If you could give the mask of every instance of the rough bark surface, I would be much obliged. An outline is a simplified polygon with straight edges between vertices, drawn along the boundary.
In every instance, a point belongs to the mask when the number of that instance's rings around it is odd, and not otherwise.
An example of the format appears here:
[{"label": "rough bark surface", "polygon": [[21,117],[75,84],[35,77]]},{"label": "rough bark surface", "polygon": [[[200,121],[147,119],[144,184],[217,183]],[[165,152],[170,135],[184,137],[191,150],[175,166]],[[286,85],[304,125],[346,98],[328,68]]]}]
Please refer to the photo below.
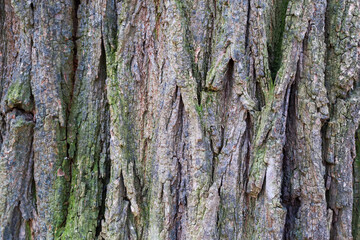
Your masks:
[{"label": "rough bark surface", "polygon": [[360,2],[355,0],[119,0],[0,0],[0,228],[0,239],[276,239],[360,239],[360,27]]}]

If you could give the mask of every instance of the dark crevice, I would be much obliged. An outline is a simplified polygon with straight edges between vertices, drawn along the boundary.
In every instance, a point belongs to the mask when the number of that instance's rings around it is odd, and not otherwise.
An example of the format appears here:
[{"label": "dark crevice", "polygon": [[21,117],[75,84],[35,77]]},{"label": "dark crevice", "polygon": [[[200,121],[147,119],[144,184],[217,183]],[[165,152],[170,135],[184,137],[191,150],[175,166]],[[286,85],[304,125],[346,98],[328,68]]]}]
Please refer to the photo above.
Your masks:
[{"label": "dark crevice", "polygon": [[322,163],[324,164],[325,168],[324,182],[325,184],[325,196],[327,205],[327,209],[331,208],[330,207],[329,203],[330,199],[329,197],[330,192],[329,192],[331,181],[330,170],[330,166],[327,161],[326,159],[328,154],[329,142],[329,138],[328,140],[326,136],[328,129],[328,121],[327,121],[325,122],[324,122],[321,129],[322,145]]},{"label": "dark crevice", "polygon": [[[331,1],[329,1],[326,7],[325,15],[325,19],[324,32],[325,37],[324,41],[326,47],[324,63],[325,61],[324,81],[327,92],[327,97],[330,101],[331,104],[328,104],[329,110],[329,118],[323,125],[321,129],[322,139],[322,146],[323,162],[326,168],[324,179],[325,177],[325,190],[326,188],[325,194],[327,209],[330,209],[332,211],[337,209],[332,209],[330,202],[331,177],[331,165],[327,160],[330,143],[329,144],[330,139],[327,138],[327,134],[329,126],[329,122],[334,114],[334,107],[335,105],[330,97],[330,92],[331,84],[329,78],[331,74],[331,70],[328,68],[332,66],[330,63],[333,49],[331,45],[329,40],[330,28],[330,18],[329,14],[331,14]],[[331,220],[330,239],[333,234],[333,226],[335,222],[335,211],[332,219]]]},{"label": "dark crevice", "polygon": [[78,29],[79,21],[77,14],[80,3],[80,0],[74,0],[73,15],[73,32],[72,36],[73,46],[73,67],[71,79],[71,83],[72,85],[70,93],[70,100],[68,106],[68,117],[70,114],[71,108],[74,96],[74,92],[76,76],[76,72],[78,67],[78,54],[76,41],[77,39],[77,33]]},{"label": "dark crevice", "polygon": [[213,146],[214,146],[213,140],[210,137],[210,149],[212,153],[212,157],[211,170],[211,178],[210,176],[211,182],[209,186],[211,186],[214,181],[214,179],[216,164],[217,164],[216,161],[218,155],[215,151]]},{"label": "dark crevice", "polygon": [[[207,28],[206,36],[207,40],[207,42],[203,59],[204,63],[203,62],[202,75],[203,73],[202,80],[203,84],[200,84],[200,89],[201,87],[200,91],[203,91],[205,87],[207,75],[209,70],[212,59],[212,53],[213,37],[215,28],[216,14],[216,0],[213,0],[213,4],[214,10],[215,11],[211,12],[210,3],[211,5],[210,0],[208,0],[208,11],[210,12],[209,25]],[[200,101],[201,103],[201,98]]]},{"label": "dark crevice", "polygon": [[[74,99],[74,93],[76,77],[76,73],[78,65],[78,61],[76,40],[78,25],[79,20],[77,15],[79,4],[80,6],[80,0],[73,0],[73,11],[72,15],[73,25],[73,29],[71,41],[73,42],[72,61],[72,73],[70,77],[71,82],[70,83],[71,88],[70,89],[69,102],[68,100],[66,111],[65,136],[66,146],[66,158],[63,160],[68,162],[61,164],[64,166],[65,178],[67,180],[66,193],[65,199],[69,199],[71,192],[71,184],[73,180],[73,175],[72,171],[74,164],[74,160],[73,158],[76,154],[77,145],[75,142],[75,146],[74,152],[71,153],[70,149],[71,149],[70,141],[69,136],[69,131],[72,131],[69,127],[70,117],[72,104]],[[66,226],[67,219],[70,206],[69,202],[67,201],[67,207],[64,207],[64,219],[62,223],[58,227],[59,230]],[[61,235],[63,231],[58,231],[60,232],[56,233]]]},{"label": "dark crevice", "polygon": [[270,21],[270,37],[267,44],[268,53],[269,59],[269,66],[273,83],[275,82],[276,76],[281,64],[282,54],[282,49],[281,51],[282,45],[283,35],[285,27],[285,21],[288,4],[290,0],[274,0],[273,12],[271,12]]},{"label": "dark crevice", "polygon": [[298,164],[295,153],[297,144],[296,140],[297,138],[296,100],[297,94],[297,83],[300,76],[299,65],[296,73],[295,80],[290,89],[290,96],[287,115],[285,135],[286,135],[286,142],[284,146],[283,153],[283,162],[282,169],[283,175],[281,191],[281,200],[283,205],[287,210],[283,239],[287,240],[296,238],[295,233],[295,224],[297,213],[299,209],[301,204],[300,197],[295,193],[292,184],[293,179],[294,181],[294,172],[296,169]]},{"label": "dark crevice", "polygon": [[[74,94],[76,77],[76,73],[78,66],[78,56],[76,40],[77,40],[76,35],[77,37],[78,22],[79,20],[77,14],[78,8],[80,4],[80,0],[74,0],[73,15],[73,32],[72,36],[73,46],[73,68],[71,78],[71,87],[69,103],[68,102],[67,109],[66,132],[66,141],[68,141],[69,130],[68,125],[70,118],[71,109],[74,98]],[[69,168],[69,174],[70,182],[72,179],[72,169],[73,161],[72,157],[76,153],[70,154],[70,144],[71,143],[67,142],[67,161],[68,159],[70,165]]]},{"label": "dark crevice", "polygon": [[[127,190],[124,181],[123,173],[121,171],[120,174],[120,195],[122,198],[122,200],[128,203],[127,210],[126,228],[125,232],[126,231],[129,235],[130,229],[129,228],[134,219],[134,217],[131,210],[131,202],[127,195]],[[128,237],[127,239],[130,239],[130,234]]]},{"label": "dark crevice", "polygon": [[249,170],[251,151],[250,153],[251,148],[252,130],[252,124],[251,115],[249,111],[247,112],[246,123],[246,128],[244,136],[245,137],[244,144],[247,144],[247,151],[245,156],[244,167],[244,172],[243,179],[242,179],[244,190],[246,187],[248,182],[249,176]]},{"label": "dark crevice", "polygon": [[[20,228],[22,219],[21,214],[21,212],[19,206],[16,206],[13,211],[11,215],[11,224],[7,225],[2,229],[3,233],[2,235],[8,237],[8,239],[19,239]],[[19,205],[18,203],[17,205]]]},{"label": "dark crevice", "polygon": [[121,171],[120,176],[120,193],[123,200],[129,202],[130,204],[130,199],[128,198],[127,191],[124,181],[123,173]]},{"label": "dark crevice", "polygon": [[104,89],[103,98],[106,103],[105,104],[104,115],[107,117],[104,117],[105,121],[104,122],[104,127],[105,135],[102,141],[101,145],[103,146],[102,153],[105,154],[104,159],[105,157],[104,168],[104,172],[103,175],[98,167],[98,176],[100,176],[100,182],[102,187],[101,202],[99,208],[98,220],[96,230],[96,237],[98,237],[102,230],[102,222],[105,218],[107,187],[110,181],[111,165],[109,147],[110,149],[110,114],[109,105],[107,101],[106,84],[107,73],[106,64],[106,56],[104,42],[102,37],[101,42],[101,53],[99,67],[100,68],[99,73],[99,81],[101,81],[102,87]]},{"label": "dark crevice", "polygon": [[183,150],[184,152],[183,145],[184,130],[185,122],[184,124],[185,110],[184,105],[181,94],[179,88],[178,92],[179,102],[178,109],[178,113],[175,133],[176,131],[175,147],[174,152],[176,153],[177,165],[177,172],[176,177],[172,185],[171,189],[175,189],[175,203],[174,207],[175,209],[175,213],[171,225],[171,231],[170,235],[173,237],[170,239],[181,239],[182,234],[182,230],[181,225],[182,217],[186,203],[184,202],[183,193],[184,189],[182,187],[183,182],[182,169],[181,159],[183,158]]},{"label": "dark crevice", "polygon": [[332,96],[332,80],[331,80],[334,69],[333,57],[335,53],[334,52],[334,47],[330,42],[330,37],[332,26],[329,25],[333,24],[331,22],[331,14],[335,14],[334,9],[334,5],[333,1],[328,1],[328,3],[326,7],[325,16],[325,21],[324,30],[325,40],[324,40],[326,48],[324,61],[325,63],[325,69],[324,74],[325,74],[324,78],[325,86],[327,90],[327,96],[331,104],[328,104],[329,109],[329,113],[330,119],[333,115],[334,108],[336,101],[336,97],[335,100]]},{"label": "dark crevice", "polygon": [[[34,169],[34,147],[33,143],[34,139],[34,130],[33,128],[31,134],[31,138],[30,155],[28,161],[28,167],[24,184],[24,186],[26,186],[24,197],[27,205],[32,205],[36,212],[36,190],[35,186]],[[33,217],[31,213],[30,213],[27,219],[25,220],[28,220]]]},{"label": "dark crevice", "polygon": [[[286,142],[283,149],[283,163],[282,168],[283,175],[281,193],[281,199],[283,206],[285,206],[287,210],[283,239],[288,240],[296,238],[299,234],[296,228],[296,221],[298,212],[301,206],[301,199],[299,193],[294,191],[294,187],[292,184],[300,179],[296,179],[295,172],[299,166],[301,159],[298,159],[296,153],[298,136],[297,135],[297,91],[301,73],[303,68],[304,54],[302,54],[297,64],[297,68],[294,81],[290,87],[290,94],[286,117],[286,123],[285,134]],[[303,52],[308,52],[308,38],[310,30],[310,22],[307,31],[305,34],[302,48]]]},{"label": "dark crevice", "polygon": [[[37,198],[36,185],[35,178],[33,173],[34,169],[34,162],[32,162],[32,168],[31,185],[29,190],[30,192],[31,197],[32,195],[32,199],[34,207],[35,212],[37,212]],[[32,147],[32,156],[33,154],[33,150],[34,152],[33,148],[33,144]]]},{"label": "dark crevice", "polygon": [[219,209],[217,213],[216,220],[216,225],[215,223],[219,236],[223,235],[222,234],[221,232],[222,230],[222,220],[224,219],[224,215],[225,213],[226,212],[222,211],[222,202],[221,195],[222,197],[221,190],[223,184],[223,180],[224,176],[222,176],[220,182],[220,186],[219,184],[218,190],[217,192],[220,199]]},{"label": "dark crevice", "polygon": [[352,232],[354,239],[359,239],[360,237],[360,231],[359,233],[360,225],[360,129],[358,128],[355,134],[355,138],[356,156],[353,163],[353,202],[352,223]]},{"label": "dark crevice", "polygon": [[181,225],[182,214],[184,210],[185,206],[182,200],[180,194],[181,196],[180,190],[181,192],[182,174],[181,176],[182,167],[180,162],[178,159],[177,163],[178,167],[177,165],[178,170],[176,182],[177,182],[176,190],[177,188],[176,195],[176,212],[174,217],[172,226],[174,226],[174,232],[175,234],[174,239],[180,239],[182,230]]},{"label": "dark crevice", "polygon": [[21,108],[15,107],[14,107],[10,109],[7,109],[6,113],[15,112],[16,116],[21,115],[25,116],[25,119],[29,121],[33,121],[34,123],[34,116],[33,112],[30,112],[25,110]]},{"label": "dark crevice", "polygon": [[6,36],[4,28],[5,22],[6,17],[5,6],[4,0],[0,0],[0,59],[1,63],[0,67],[0,99],[2,98],[3,86],[4,80],[3,82],[6,59],[6,51],[7,45]]},{"label": "dark crevice", "polygon": [[230,97],[232,92],[233,81],[234,63],[233,59],[230,59],[228,63],[226,74],[224,80],[224,102],[226,103]]},{"label": "dark crevice", "polygon": [[227,115],[229,108],[229,101],[231,97],[234,79],[233,80],[234,68],[234,63],[233,59],[230,59],[228,63],[227,68],[223,81],[223,96],[222,94],[223,108],[222,117],[223,125],[225,126]]},{"label": "dark crevice", "polygon": [[248,52],[249,41],[250,29],[250,25],[251,9],[251,4],[250,0],[248,0],[247,13],[246,29],[245,34],[245,52]]},{"label": "dark crevice", "polygon": [[329,146],[329,139],[327,138],[327,134],[329,121],[328,119],[327,121],[323,123],[321,130],[322,144],[322,157],[323,161],[322,161],[325,167],[324,184],[325,182],[325,195],[327,207],[327,209],[331,209],[330,204],[330,194],[331,180],[330,169],[331,171],[331,166],[327,161],[328,152]]},{"label": "dark crevice", "polygon": [[[266,103],[265,100],[265,96],[263,91],[261,87],[261,85],[259,81],[255,81],[255,96],[257,100],[257,107],[260,112],[263,107],[264,107]],[[256,79],[256,70],[254,65],[253,68],[253,78]]]}]

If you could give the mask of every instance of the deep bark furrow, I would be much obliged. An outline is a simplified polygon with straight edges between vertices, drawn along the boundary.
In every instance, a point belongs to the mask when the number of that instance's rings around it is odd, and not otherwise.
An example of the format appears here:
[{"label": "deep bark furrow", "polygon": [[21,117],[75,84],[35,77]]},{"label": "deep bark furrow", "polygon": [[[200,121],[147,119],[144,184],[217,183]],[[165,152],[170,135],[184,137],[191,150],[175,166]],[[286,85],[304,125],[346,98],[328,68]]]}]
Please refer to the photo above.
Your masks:
[{"label": "deep bark furrow", "polygon": [[359,231],[360,221],[359,223],[360,209],[359,207],[360,205],[360,163],[359,158],[360,154],[359,129],[357,129],[355,137],[356,157],[354,161],[353,168],[353,177],[354,181],[353,188],[354,193],[353,194],[353,202],[352,223],[352,234],[354,238],[354,239],[358,239],[360,236]]},{"label": "deep bark furrow", "polygon": [[270,20],[268,27],[268,33],[269,35],[267,45],[267,49],[269,57],[269,68],[271,73],[271,77],[274,82],[279,69],[281,65],[282,51],[283,34],[284,32],[286,15],[288,7],[289,0],[276,0],[273,4],[269,10],[268,17]]}]

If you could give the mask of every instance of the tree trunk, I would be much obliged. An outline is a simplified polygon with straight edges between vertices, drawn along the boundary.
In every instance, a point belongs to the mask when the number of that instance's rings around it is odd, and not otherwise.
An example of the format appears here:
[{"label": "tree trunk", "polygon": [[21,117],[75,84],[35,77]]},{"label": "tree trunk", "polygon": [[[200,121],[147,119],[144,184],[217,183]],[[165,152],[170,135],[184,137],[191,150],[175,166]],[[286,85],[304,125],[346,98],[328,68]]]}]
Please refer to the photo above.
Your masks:
[{"label": "tree trunk", "polygon": [[360,6],[359,0],[142,0],[0,0],[0,96],[1,100],[0,217],[0,239],[360,239],[360,132],[358,128],[360,117]]}]

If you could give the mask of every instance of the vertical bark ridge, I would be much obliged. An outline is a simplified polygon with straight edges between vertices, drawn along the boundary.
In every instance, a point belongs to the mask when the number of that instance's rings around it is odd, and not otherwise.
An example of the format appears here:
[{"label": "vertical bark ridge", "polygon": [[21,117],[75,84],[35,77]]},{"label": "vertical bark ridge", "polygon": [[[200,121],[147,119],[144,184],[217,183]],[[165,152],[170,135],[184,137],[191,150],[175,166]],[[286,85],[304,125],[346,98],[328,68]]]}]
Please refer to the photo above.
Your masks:
[{"label": "vertical bark ridge", "polygon": [[[147,55],[147,49],[154,53],[151,49],[154,43],[152,38],[155,22],[155,7],[153,3],[145,7],[141,1],[126,1],[122,4],[108,1],[107,15],[116,14],[118,28],[114,27],[114,23],[109,22],[113,19],[105,20],[104,40],[105,46],[108,78],[107,93],[110,106],[110,132],[111,138],[110,143],[111,175],[108,187],[112,193],[107,195],[107,200],[105,214],[105,221],[101,235],[116,238],[120,236],[135,238],[145,237],[144,228],[149,215],[147,201],[147,189],[151,184],[153,176],[146,166],[150,164],[151,159],[141,158],[141,153],[145,151],[151,155],[151,149],[144,150],[143,141],[152,137],[147,131],[145,136],[140,130],[144,123],[149,123],[148,119],[153,113],[147,110],[148,105],[147,98],[148,79],[147,74],[148,68],[147,63],[156,64],[152,55]],[[126,190],[125,198],[119,193],[110,189],[121,189],[122,184]],[[113,205],[115,198],[120,206]],[[143,189],[145,178],[148,184]],[[122,233],[124,227],[129,229]],[[116,8],[122,11],[113,12]],[[147,10],[152,14],[146,15]],[[135,24],[138,28],[134,28]]]},{"label": "vertical bark ridge", "polygon": [[[2,97],[1,100],[1,114],[4,118],[6,124],[1,131],[3,144],[1,147],[1,179],[2,183],[1,188],[0,208],[1,213],[0,224],[0,237],[6,239],[24,239],[33,235],[33,229],[30,229],[26,234],[25,229],[31,224],[31,220],[34,216],[35,208],[32,189],[33,180],[33,150],[32,146],[34,126],[34,119],[33,110],[34,104],[30,86],[32,65],[31,62],[32,34],[32,10],[29,4],[21,2],[14,6],[10,6],[10,2],[3,2],[2,10],[6,10],[6,18],[3,19],[2,26],[12,25],[13,29],[1,37],[6,38],[6,45],[3,45],[0,54],[3,58],[1,68],[5,72],[1,72]],[[6,62],[12,59],[12,62]]]},{"label": "vertical bark ridge", "polygon": [[[6,115],[8,124],[3,146],[2,145],[1,158],[2,160],[1,165],[2,177],[4,177],[1,191],[2,196],[1,203],[2,214],[0,231],[1,233],[1,237],[5,239],[24,239],[29,236],[24,235],[26,224],[29,224],[29,220],[33,218],[34,205],[33,204],[31,184],[33,164],[32,153],[32,142],[34,122],[32,114],[25,113],[20,110],[14,109]],[[21,141],[15,139],[20,138]]]},{"label": "vertical bark ridge", "polygon": [[[259,199],[259,207],[257,211],[261,214],[255,221],[258,227],[253,235],[259,238],[281,238],[283,235],[285,220],[285,210],[280,201],[281,191],[282,170],[281,172],[283,148],[285,141],[285,127],[287,117],[290,87],[295,78],[298,62],[302,54],[303,42],[306,41],[306,36],[309,26],[309,21],[313,16],[314,12],[312,5],[317,3],[307,3],[302,7],[296,2],[290,1],[289,3],[287,16],[285,22],[286,25],[283,37],[283,44],[284,44],[282,61],[273,86],[268,90],[264,87],[266,105],[262,111],[254,140],[254,152],[252,156],[254,157],[251,168],[247,191],[250,195]],[[265,76],[265,82],[269,82],[270,77],[263,74],[265,72],[269,73],[268,64],[264,60],[263,71],[260,67],[261,73],[258,69],[256,76]],[[265,185],[265,190],[263,195],[259,195],[260,191]],[[267,54],[267,50],[263,47],[262,54]],[[264,219],[267,219],[266,224],[262,224]],[[257,23],[261,26],[266,25],[263,23]],[[266,231],[269,227],[273,231]],[[266,8],[262,11],[266,12]]]},{"label": "vertical bark ridge", "polygon": [[53,239],[66,220],[67,210],[67,202],[70,184],[70,163],[67,157],[67,142],[66,135],[68,112],[72,90],[74,45],[73,36],[73,20],[74,2],[69,0],[64,2],[52,1],[43,2],[33,1],[34,17],[34,30],[32,58],[33,65],[31,85],[35,101],[36,117],[36,122],[34,134],[34,173],[36,188],[38,217],[36,226],[38,227],[36,237],[41,238]]},{"label": "vertical bark ridge", "polygon": [[[355,132],[358,126],[358,108],[357,86],[357,82],[359,78],[357,69],[359,52],[357,48],[358,44],[358,37],[360,30],[359,26],[354,23],[359,20],[359,3],[356,1],[350,1],[338,2],[330,0],[327,7],[326,30],[327,55],[325,75],[326,73],[326,84],[330,106],[330,117],[326,130],[326,154],[325,158],[328,165],[328,206],[333,212],[330,239],[342,239],[351,238],[352,234],[351,224],[352,220],[353,200],[353,163],[355,155]],[[340,57],[339,52],[344,51],[346,48],[346,53]]]},{"label": "vertical bark ridge", "polygon": [[295,104],[295,111],[292,116],[295,132],[297,134],[287,136],[287,140],[290,144],[292,138],[294,142],[290,148],[294,164],[293,170],[289,169],[293,175],[289,191],[290,195],[290,200],[296,204],[296,215],[289,216],[288,220],[291,226],[287,230],[286,239],[318,238],[329,239],[329,231],[328,214],[325,193],[325,168],[322,155],[322,138],[321,131],[323,121],[328,118],[327,98],[324,77],[325,41],[324,31],[326,6],[322,1],[315,2],[316,10],[309,22],[308,29],[304,39],[302,53],[299,64],[297,77],[297,95]]},{"label": "vertical bark ridge", "polygon": [[[64,226],[59,233],[60,239],[79,238],[93,239],[96,235],[96,229],[101,223],[100,215],[103,193],[103,185],[106,178],[107,152],[108,145],[107,142],[107,115],[108,117],[106,86],[105,82],[107,77],[105,49],[103,47],[101,27],[102,23],[102,5],[97,3],[88,3],[83,2],[79,5],[75,1],[76,20],[80,21],[78,22],[79,28],[75,25],[74,31],[78,31],[73,37],[78,50],[74,52],[78,56],[74,56],[75,80],[68,124],[68,130],[69,158],[72,159],[71,172],[71,188],[68,203],[68,211]],[[90,30],[92,35],[85,38]]]}]

